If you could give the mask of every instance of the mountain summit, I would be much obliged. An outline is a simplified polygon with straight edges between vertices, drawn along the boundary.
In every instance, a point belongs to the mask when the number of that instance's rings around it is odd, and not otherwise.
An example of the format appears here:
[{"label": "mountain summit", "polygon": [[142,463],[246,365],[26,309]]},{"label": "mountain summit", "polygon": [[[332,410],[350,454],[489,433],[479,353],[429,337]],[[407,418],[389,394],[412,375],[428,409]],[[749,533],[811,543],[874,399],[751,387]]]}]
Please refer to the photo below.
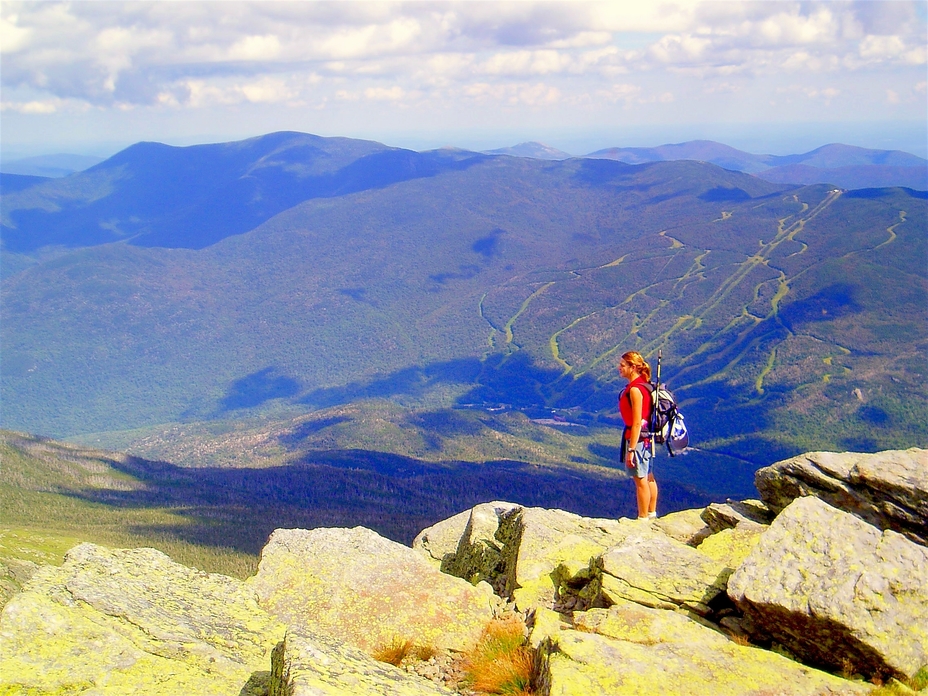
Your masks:
[{"label": "mountain summit", "polygon": [[547,145],[537,142],[525,142],[514,146],[485,151],[484,154],[497,155],[506,155],[546,160],[562,160],[572,158],[570,154]]}]

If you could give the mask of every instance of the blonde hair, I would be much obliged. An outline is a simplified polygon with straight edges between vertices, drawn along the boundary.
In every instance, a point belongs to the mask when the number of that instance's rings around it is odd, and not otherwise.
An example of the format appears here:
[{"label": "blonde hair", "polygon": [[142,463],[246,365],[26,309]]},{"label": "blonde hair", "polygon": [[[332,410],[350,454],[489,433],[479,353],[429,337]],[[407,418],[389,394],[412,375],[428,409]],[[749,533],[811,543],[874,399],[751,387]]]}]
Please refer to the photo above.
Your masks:
[{"label": "blonde hair", "polygon": [[629,351],[622,355],[621,359],[638,373],[645,378],[645,380],[650,381],[651,377],[651,368],[638,351]]}]

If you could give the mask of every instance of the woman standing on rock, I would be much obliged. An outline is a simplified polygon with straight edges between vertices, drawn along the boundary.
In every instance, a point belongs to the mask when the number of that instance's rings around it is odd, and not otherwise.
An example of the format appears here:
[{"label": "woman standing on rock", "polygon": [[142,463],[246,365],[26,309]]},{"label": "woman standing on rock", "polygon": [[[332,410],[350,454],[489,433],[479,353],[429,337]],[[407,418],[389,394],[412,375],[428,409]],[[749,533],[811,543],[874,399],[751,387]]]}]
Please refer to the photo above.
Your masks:
[{"label": "woman standing on rock", "polygon": [[629,351],[624,354],[620,360],[618,367],[619,374],[629,382],[619,397],[619,410],[625,426],[621,451],[623,459],[627,467],[632,470],[635,483],[638,514],[638,520],[656,517],[656,506],[658,494],[658,488],[652,472],[652,457],[649,439],[641,437],[642,426],[647,424],[646,415],[651,413],[652,392],[650,388],[651,368],[637,351]]}]

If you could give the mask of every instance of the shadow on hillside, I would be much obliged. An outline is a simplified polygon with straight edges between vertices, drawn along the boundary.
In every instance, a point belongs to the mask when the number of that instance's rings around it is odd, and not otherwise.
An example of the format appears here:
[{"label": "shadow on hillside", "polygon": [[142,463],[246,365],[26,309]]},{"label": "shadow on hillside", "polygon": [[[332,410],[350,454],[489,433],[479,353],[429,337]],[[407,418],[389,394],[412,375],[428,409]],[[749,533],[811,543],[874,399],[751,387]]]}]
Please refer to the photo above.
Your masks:
[{"label": "shadow on hillside", "polygon": [[[145,483],[144,489],[128,491],[89,489],[59,492],[88,501],[121,508],[164,508],[189,520],[185,525],[135,528],[136,533],[166,535],[194,543],[234,548],[256,554],[275,528],[352,527],[362,525],[401,543],[409,544],[420,530],[480,503],[503,499],[528,506],[565,509],[585,516],[614,518],[634,514],[634,488],[626,478],[543,467],[516,461],[494,461],[482,463],[445,462],[433,463],[395,455],[355,449],[311,453],[287,466],[263,469],[187,469],[164,463],[131,458],[125,463],[112,462],[113,467]],[[707,505],[710,497],[668,481],[662,488],[662,508],[667,511]]]},{"label": "shadow on hillside", "polygon": [[311,391],[297,398],[295,402],[319,408],[349,403],[353,401],[371,398],[382,398],[401,395],[410,396],[421,395],[434,386],[444,383],[461,383],[466,384],[474,382],[481,373],[483,363],[477,358],[461,358],[453,360],[433,363],[424,367],[412,366],[368,380],[352,382],[343,386],[317,389]]},{"label": "shadow on hillside", "polygon": [[301,391],[299,381],[285,375],[278,374],[274,367],[267,367],[237,380],[233,382],[224,398],[220,402],[218,411],[215,415],[238,409],[255,407],[273,399],[294,397]]},{"label": "shadow on hillside", "polygon": [[457,406],[502,405],[522,409],[557,409],[580,408],[590,413],[614,409],[619,390],[616,384],[597,380],[586,375],[577,379],[563,375],[562,371],[537,364],[526,354],[521,352],[508,356],[494,354],[483,360],[476,358],[464,358],[410,367],[365,381],[356,381],[343,386],[313,390],[297,398],[295,402],[319,408],[345,404],[358,400],[399,396],[420,396],[439,384],[456,384],[471,385],[470,389],[456,400]]}]

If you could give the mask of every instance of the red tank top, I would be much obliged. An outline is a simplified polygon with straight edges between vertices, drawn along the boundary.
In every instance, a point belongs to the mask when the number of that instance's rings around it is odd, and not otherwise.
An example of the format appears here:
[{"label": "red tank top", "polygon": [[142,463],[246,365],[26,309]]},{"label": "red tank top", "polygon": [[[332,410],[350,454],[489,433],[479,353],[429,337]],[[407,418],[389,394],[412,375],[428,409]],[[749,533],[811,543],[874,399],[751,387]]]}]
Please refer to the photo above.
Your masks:
[{"label": "red tank top", "polygon": [[630,432],[629,428],[633,425],[632,406],[628,390],[635,386],[641,393],[642,397],[642,417],[646,420],[651,410],[651,404],[652,398],[651,393],[646,386],[647,382],[641,375],[628,384],[619,397],[619,408],[620,414],[627,429],[625,435],[626,439],[630,439]]}]

